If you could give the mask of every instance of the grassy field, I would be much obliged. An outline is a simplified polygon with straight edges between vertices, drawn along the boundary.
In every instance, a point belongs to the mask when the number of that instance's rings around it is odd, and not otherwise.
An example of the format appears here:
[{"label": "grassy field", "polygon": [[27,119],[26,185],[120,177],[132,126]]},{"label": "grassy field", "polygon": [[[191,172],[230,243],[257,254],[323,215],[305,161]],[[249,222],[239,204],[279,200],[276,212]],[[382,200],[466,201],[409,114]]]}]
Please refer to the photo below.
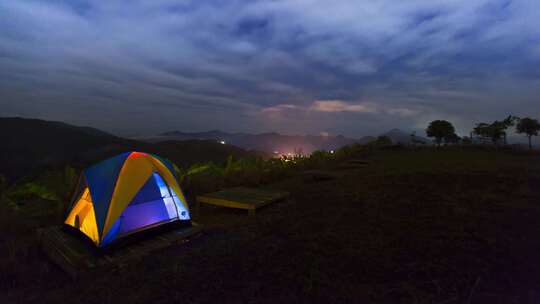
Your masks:
[{"label": "grassy field", "polygon": [[[247,217],[244,212],[204,206],[196,220],[207,227],[203,235],[181,246],[171,248],[117,272],[103,273],[73,282],[40,253],[33,229],[61,221],[61,204],[43,199],[21,205],[17,210],[3,205],[0,214],[0,297],[3,303],[59,303],[161,303],[172,302],[195,303],[448,303],[540,303],[540,158],[533,155],[454,148],[435,150],[394,148],[349,157],[367,159],[370,164],[360,169],[339,169],[339,161],[324,163],[313,162],[304,169],[323,169],[338,172],[338,179],[322,181],[306,179],[299,167],[271,178],[262,178],[256,184],[272,181],[267,187],[290,191],[292,200],[267,207],[253,217]],[[213,186],[214,182],[191,181],[190,196]],[[236,183],[230,181],[215,181],[226,185]]]}]

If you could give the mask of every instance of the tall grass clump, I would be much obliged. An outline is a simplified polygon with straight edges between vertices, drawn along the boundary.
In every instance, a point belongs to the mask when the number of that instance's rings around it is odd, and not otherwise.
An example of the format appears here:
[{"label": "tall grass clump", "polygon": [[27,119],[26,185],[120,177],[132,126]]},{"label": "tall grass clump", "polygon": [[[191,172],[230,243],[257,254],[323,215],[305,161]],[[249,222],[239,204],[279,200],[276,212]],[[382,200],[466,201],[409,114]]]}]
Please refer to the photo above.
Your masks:
[{"label": "tall grass clump", "polygon": [[[352,157],[366,157],[371,149],[365,145],[356,144],[343,147],[335,151],[316,151],[309,155],[282,155],[281,157],[266,159],[254,157],[235,159],[230,155],[224,163],[216,163],[210,162],[195,164],[184,169],[177,169],[181,184],[188,193],[202,193],[216,190],[225,187],[237,186],[241,185],[250,186],[258,186],[292,176],[304,170],[320,169],[329,169],[336,163]],[[373,149],[378,145],[374,145]]]},{"label": "tall grass clump", "polygon": [[60,170],[53,170],[47,171],[38,176],[29,177],[19,181],[4,189],[2,196],[3,203],[12,209],[22,211],[27,215],[39,217],[49,217],[56,219],[62,217],[65,213],[78,180],[78,172],[73,168],[68,166]]},{"label": "tall grass clump", "polygon": [[183,170],[179,169],[180,182],[186,191],[194,193],[199,193],[211,191],[226,187],[243,185],[250,186],[257,186],[281,178],[285,177],[291,174],[291,169],[297,163],[290,157],[275,158],[266,160],[256,157],[235,159],[230,155],[225,162],[220,164],[211,162],[195,164]]}]

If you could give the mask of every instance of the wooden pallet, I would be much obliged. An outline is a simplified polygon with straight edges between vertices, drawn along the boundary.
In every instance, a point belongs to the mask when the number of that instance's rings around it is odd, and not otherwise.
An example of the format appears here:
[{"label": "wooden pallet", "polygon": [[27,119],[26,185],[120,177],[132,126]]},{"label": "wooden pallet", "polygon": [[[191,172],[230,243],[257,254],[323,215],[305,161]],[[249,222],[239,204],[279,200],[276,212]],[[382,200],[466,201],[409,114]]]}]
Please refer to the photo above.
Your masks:
[{"label": "wooden pallet", "polygon": [[88,241],[81,236],[64,231],[61,226],[55,226],[39,229],[38,232],[42,249],[50,259],[73,278],[77,278],[83,276],[100,269],[109,269],[111,270],[121,268],[146,256],[152,253],[183,242],[189,238],[201,232],[202,227],[195,223],[190,227],[178,228],[155,235],[137,241],[101,254],[96,251]]},{"label": "wooden pallet", "polygon": [[289,195],[288,192],[264,189],[241,187],[225,189],[220,191],[199,196],[196,197],[198,211],[201,203],[224,207],[248,210],[248,215],[254,215],[256,209],[278,201],[286,199]]}]

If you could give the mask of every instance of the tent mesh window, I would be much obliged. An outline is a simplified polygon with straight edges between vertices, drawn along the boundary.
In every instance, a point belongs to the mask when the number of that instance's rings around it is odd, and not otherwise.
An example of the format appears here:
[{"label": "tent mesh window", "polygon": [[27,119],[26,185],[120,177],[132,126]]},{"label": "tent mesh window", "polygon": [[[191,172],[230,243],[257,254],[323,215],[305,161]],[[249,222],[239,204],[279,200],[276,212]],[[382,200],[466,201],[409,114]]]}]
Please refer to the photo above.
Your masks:
[{"label": "tent mesh window", "polygon": [[145,227],[176,219],[180,219],[188,213],[182,209],[182,205],[176,194],[164,181],[159,174],[153,173],[136,195],[122,214],[115,224],[118,235],[127,234]]}]

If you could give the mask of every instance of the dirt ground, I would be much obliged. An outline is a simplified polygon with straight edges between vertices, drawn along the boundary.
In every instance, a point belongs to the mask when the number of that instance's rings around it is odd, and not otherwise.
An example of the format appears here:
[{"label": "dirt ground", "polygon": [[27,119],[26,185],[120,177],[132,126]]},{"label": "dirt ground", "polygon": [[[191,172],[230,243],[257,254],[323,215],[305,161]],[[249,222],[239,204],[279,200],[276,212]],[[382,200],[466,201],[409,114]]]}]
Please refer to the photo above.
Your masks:
[{"label": "dirt ground", "polygon": [[407,150],[385,151],[368,158],[369,164],[358,169],[342,168],[333,180],[312,180],[299,175],[267,187],[290,191],[292,199],[264,208],[252,218],[242,211],[205,206],[194,220],[206,226],[203,234],[186,243],[155,254],[120,271],[99,273],[74,282],[47,260],[40,251],[33,233],[35,226],[43,225],[45,220],[28,218],[23,214],[3,214],[0,236],[0,299],[3,303],[324,303],[540,303],[540,161],[537,157],[489,151],[456,150]]}]

